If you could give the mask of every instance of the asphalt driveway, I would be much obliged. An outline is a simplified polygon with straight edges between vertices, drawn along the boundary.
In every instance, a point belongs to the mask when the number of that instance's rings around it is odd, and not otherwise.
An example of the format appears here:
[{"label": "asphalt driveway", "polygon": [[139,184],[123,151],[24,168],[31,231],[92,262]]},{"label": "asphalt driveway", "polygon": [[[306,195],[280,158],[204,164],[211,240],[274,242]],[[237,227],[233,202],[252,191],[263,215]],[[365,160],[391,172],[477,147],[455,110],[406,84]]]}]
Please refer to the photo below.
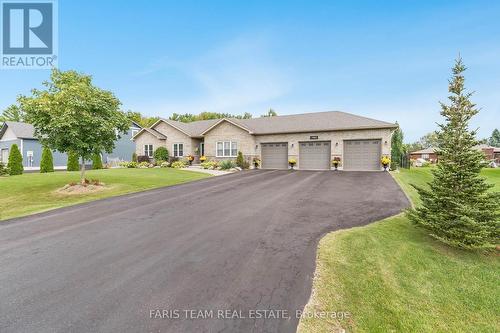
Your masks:
[{"label": "asphalt driveway", "polygon": [[380,172],[250,171],[78,205],[0,224],[0,332],[294,332],[298,321],[294,310],[302,310],[310,295],[317,243],[323,234],[329,231],[363,225],[397,213],[408,205],[407,199],[389,174]]}]

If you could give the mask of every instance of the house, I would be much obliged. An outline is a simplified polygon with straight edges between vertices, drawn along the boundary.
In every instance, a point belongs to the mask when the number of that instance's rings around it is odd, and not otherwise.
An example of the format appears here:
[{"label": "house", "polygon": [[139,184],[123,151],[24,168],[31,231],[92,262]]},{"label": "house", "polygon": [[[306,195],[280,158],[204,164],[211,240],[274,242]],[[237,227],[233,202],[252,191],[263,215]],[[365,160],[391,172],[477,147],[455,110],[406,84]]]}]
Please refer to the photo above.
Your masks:
[{"label": "house", "polygon": [[254,158],[260,159],[262,169],[288,169],[288,159],[296,159],[298,169],[306,169],[327,170],[331,168],[331,160],[339,156],[344,170],[383,170],[380,161],[382,155],[391,155],[391,135],[398,125],[338,111],[322,112],[248,119],[239,119],[229,118],[199,121],[184,123],[167,119],[160,119],[149,128],[144,128],[133,137],[136,144],[136,154],[152,157],[155,149],[159,147],[166,147],[173,158],[182,158],[192,154],[196,163],[202,154],[211,160],[235,159],[240,150],[247,161],[251,163]]},{"label": "house", "polygon": [[[494,161],[500,158],[500,148],[490,146],[486,144],[480,144],[473,147],[473,149],[479,150],[483,152],[486,161]],[[438,162],[438,157],[436,152],[436,148],[430,147],[425,149],[413,152],[410,153],[410,158],[413,159],[421,158],[427,161],[432,162]]]},{"label": "house", "polygon": [[[38,140],[34,136],[34,128],[31,124],[20,122],[8,121],[3,123],[0,129],[0,162],[7,164],[11,146],[17,144],[23,157],[23,165],[26,170],[38,170],[40,166],[42,147]],[[103,153],[102,155],[103,163],[111,163],[126,160],[130,160],[135,150],[135,144],[131,139],[133,135],[139,132],[141,128],[138,124],[132,123],[126,135],[122,135],[120,139],[115,142],[115,149],[111,154]],[[67,154],[55,151],[53,154],[54,169],[66,169],[67,161]]]},{"label": "house", "polygon": [[423,159],[427,161],[433,163],[437,163],[438,159],[437,155],[435,149],[436,148],[430,147],[424,149],[416,151],[410,153],[410,159]]}]

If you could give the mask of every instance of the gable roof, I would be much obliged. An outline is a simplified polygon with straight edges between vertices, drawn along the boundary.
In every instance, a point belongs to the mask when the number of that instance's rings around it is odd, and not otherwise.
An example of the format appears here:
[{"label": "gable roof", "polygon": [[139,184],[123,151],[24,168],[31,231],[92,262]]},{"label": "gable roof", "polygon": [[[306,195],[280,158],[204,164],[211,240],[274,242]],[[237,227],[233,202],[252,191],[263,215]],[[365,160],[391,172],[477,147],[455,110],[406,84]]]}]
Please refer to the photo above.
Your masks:
[{"label": "gable roof", "polygon": [[167,139],[167,137],[161,133],[151,128],[148,128],[144,127],[131,138],[132,140],[139,136],[144,132],[147,132],[153,135],[158,138],[158,139],[163,140]]},{"label": "gable roof", "polygon": [[9,121],[5,121],[3,125],[0,130],[0,138],[2,137],[7,129],[7,127],[11,129],[14,134],[17,138],[28,139],[35,139],[34,134],[34,127],[30,124],[22,122]]},{"label": "gable roof", "polygon": [[411,154],[432,154],[436,152],[436,148],[432,147],[430,147],[420,150],[409,153]]},{"label": "gable roof", "polygon": [[244,119],[230,118],[216,119],[197,121],[186,123],[162,118],[150,127],[154,127],[161,121],[163,121],[187,135],[193,137],[202,137],[203,135],[223,121],[229,122],[255,135],[268,134],[294,133],[303,132],[315,132],[341,130],[392,128],[397,128],[396,124],[390,123],[339,111],[329,111],[325,112],[320,112],[290,115]]},{"label": "gable roof", "polygon": [[290,115],[269,117],[265,117],[246,119],[231,119],[247,128],[255,134],[267,134],[309,132],[315,132],[345,130],[387,128],[397,128],[396,124],[377,120],[340,111],[329,111],[325,112],[320,112]]}]

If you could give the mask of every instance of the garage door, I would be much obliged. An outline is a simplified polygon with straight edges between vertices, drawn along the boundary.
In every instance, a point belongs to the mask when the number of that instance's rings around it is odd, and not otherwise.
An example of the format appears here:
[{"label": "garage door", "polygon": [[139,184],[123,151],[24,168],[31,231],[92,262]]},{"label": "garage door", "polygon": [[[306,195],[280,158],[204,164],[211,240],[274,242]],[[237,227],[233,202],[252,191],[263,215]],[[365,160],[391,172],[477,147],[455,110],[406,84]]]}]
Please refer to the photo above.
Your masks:
[{"label": "garage door", "polygon": [[262,143],[261,147],[262,169],[288,169],[288,143]]},{"label": "garage door", "polygon": [[381,144],[381,140],[346,140],[344,143],[344,147],[343,170],[380,170]]},{"label": "garage door", "polygon": [[330,170],[331,151],[331,147],[330,142],[299,142],[299,169]]}]

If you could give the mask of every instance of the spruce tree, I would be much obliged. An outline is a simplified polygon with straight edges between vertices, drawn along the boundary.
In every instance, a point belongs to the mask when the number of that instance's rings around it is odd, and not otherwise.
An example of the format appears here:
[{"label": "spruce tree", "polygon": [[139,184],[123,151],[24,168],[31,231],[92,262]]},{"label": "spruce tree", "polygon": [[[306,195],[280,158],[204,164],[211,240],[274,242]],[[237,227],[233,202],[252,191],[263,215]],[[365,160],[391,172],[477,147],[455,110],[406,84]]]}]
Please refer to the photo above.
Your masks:
[{"label": "spruce tree", "polygon": [[488,143],[491,146],[496,147],[500,147],[500,132],[499,130],[495,128],[492,133],[491,137],[489,138]]},{"label": "spruce tree", "polygon": [[53,156],[51,151],[48,147],[44,147],[42,153],[42,155],[40,165],[40,173],[43,173],[54,172],[53,160]]},{"label": "spruce tree", "polygon": [[394,132],[391,139],[391,169],[394,170],[398,168],[400,164],[402,155],[404,154],[403,135],[403,133],[397,122],[395,123],[399,126],[398,127]]},{"label": "spruce tree", "polygon": [[72,152],[68,152],[67,171],[78,171],[80,170],[79,159],[78,155],[76,153]]},{"label": "spruce tree", "polygon": [[9,158],[7,166],[10,175],[18,175],[22,174],[24,169],[23,167],[22,160],[22,156],[17,145],[18,144],[13,144],[10,149]]},{"label": "spruce tree", "polygon": [[92,164],[92,169],[96,170],[97,169],[101,169],[103,168],[101,156],[100,154],[95,154],[93,155]]},{"label": "spruce tree", "polygon": [[415,186],[422,200],[422,205],[409,211],[409,220],[429,230],[431,236],[449,245],[469,249],[494,247],[499,238],[500,202],[500,192],[488,191],[491,187],[480,174],[483,163],[483,153],[472,148],[478,143],[476,139],[476,130],[469,130],[469,120],[480,111],[470,100],[472,93],[465,90],[463,73],[466,69],[460,57],[454,66],[452,78],[449,82],[449,106],[441,102],[441,114],[444,118],[444,123],[439,125],[438,138],[438,152],[440,160],[433,172],[433,179],[429,184],[428,189]]}]

